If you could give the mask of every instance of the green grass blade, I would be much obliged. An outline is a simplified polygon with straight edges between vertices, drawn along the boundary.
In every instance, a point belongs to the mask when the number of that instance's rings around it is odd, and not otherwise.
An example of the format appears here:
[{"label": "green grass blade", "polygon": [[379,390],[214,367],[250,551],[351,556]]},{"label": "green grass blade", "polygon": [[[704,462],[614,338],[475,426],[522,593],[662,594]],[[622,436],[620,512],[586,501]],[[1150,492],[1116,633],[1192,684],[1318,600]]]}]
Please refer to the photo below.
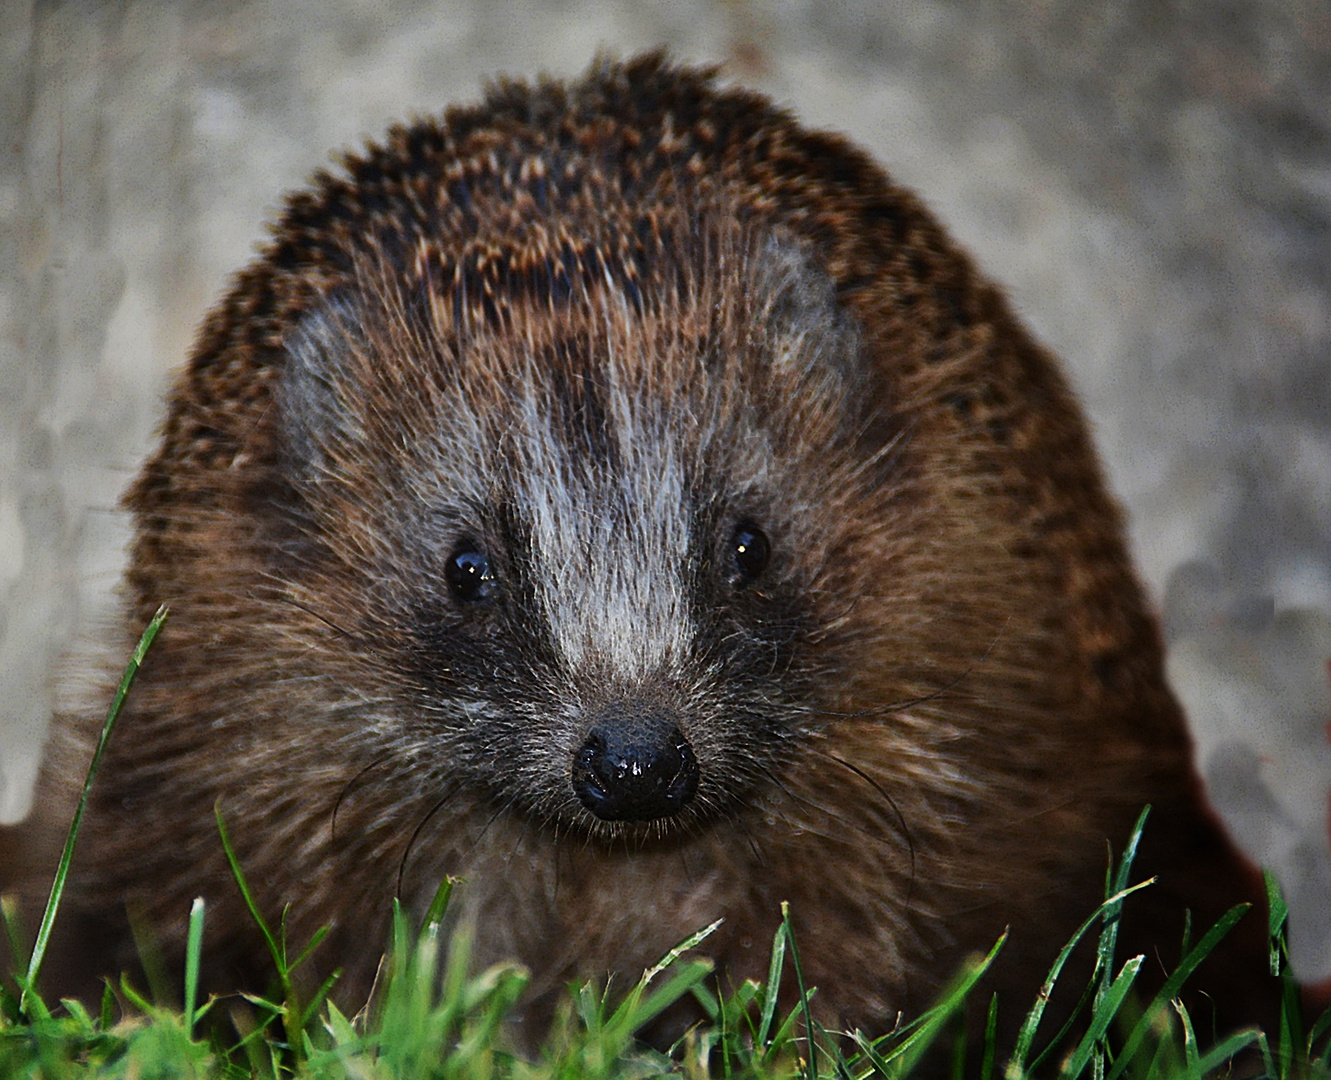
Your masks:
[{"label": "green grass blade", "polygon": [[455,884],[461,879],[451,876],[446,876],[440,883],[426,913],[423,930],[426,930],[441,923],[448,907]]},{"label": "green grass blade", "polygon": [[871,1071],[865,1075],[871,1076],[875,1074],[885,1077],[894,1075],[895,1071],[888,1058],[881,1053],[871,1040],[858,1030],[851,1033],[851,1038],[871,1067]]},{"label": "green grass blade", "polygon": [[[1093,1013],[1098,1012],[1101,1003],[1108,992],[1114,966],[1118,932],[1121,920],[1122,902],[1106,910],[1103,916],[1103,925],[1097,949],[1096,970],[1099,976],[1092,1006]],[[1128,887],[1131,868],[1136,856],[1143,830],[1151,810],[1149,803],[1142,810],[1130,834],[1115,874],[1105,895],[1109,895],[1121,892]]]},{"label": "green grass blade", "polygon": [[222,813],[220,799],[214,806],[214,814],[225,856],[243,900],[251,916],[261,933],[279,974],[279,978],[285,983],[287,972],[282,948],[259,910],[228,834]]},{"label": "green grass blade", "polygon": [[20,1009],[19,1016],[25,1020],[36,1023],[50,1018],[50,1012],[41,996],[29,986],[25,977],[15,975],[14,978],[20,990]]},{"label": "green grass blade", "polygon": [[1162,986],[1131,1032],[1106,1080],[1115,1080],[1122,1075],[1151,1028],[1155,1017],[1168,1002],[1177,997],[1184,983],[1247,911],[1250,904],[1239,904],[1227,911],[1196,944]]},{"label": "green grass blade", "polygon": [[1326,1009],[1314,1023],[1307,1036],[1306,1045],[1307,1053],[1311,1059],[1316,1045],[1331,1028],[1331,1009]]},{"label": "green grass blade", "polygon": [[146,1015],[152,1011],[152,1007],[149,1001],[135,990],[129,981],[128,975],[122,973],[120,984],[121,992],[133,1007]]},{"label": "green grass blade", "polygon": [[1069,1079],[1080,1075],[1094,1052],[1097,1043],[1103,1038],[1132,986],[1144,960],[1143,954],[1126,961],[1120,973],[1111,983],[1095,1008],[1090,1025],[1076,1048],[1060,1071],[1060,1076]]},{"label": "green grass blade", "polygon": [[26,1017],[29,998],[38,978],[71,863],[75,845],[94,779],[99,769],[106,746],[129,691],[146,655],[167,617],[167,608],[163,605],[157,611],[140,638],[125,669],[105,721],[77,803],[31,956],[20,998],[20,1010]]},{"label": "green grass blade", "polygon": [[1217,1073],[1221,1067],[1229,1062],[1244,1049],[1257,1043],[1261,1034],[1256,1028],[1249,1028],[1237,1032],[1218,1043],[1197,1061],[1201,1076],[1210,1076]]},{"label": "green grass blade", "polygon": [[342,968],[337,968],[326,977],[320,985],[305,1008],[300,1025],[301,1029],[304,1030],[317,1013],[326,998],[342,974]]},{"label": "green grass blade", "polygon": [[287,970],[293,971],[309,958],[331,931],[332,926],[326,925],[315,932],[306,946],[290,964]]},{"label": "green grass blade", "polygon": [[[679,963],[680,956],[716,932],[722,921],[718,918],[715,923],[687,937],[648,968],[604,1023],[604,1027],[626,1034],[642,1027],[698,985],[713,971],[712,960],[693,960],[686,964]],[[666,984],[648,995],[647,988],[664,971],[672,972]]]},{"label": "green grass blade", "polygon": [[1070,1031],[1078,1021],[1082,1013],[1090,1004],[1100,985],[1098,978],[1093,977],[1083,991],[1076,1005],[1069,1014],[1060,1029],[1044,1048],[1027,1067],[1027,1073],[1039,1076],[1041,1067],[1046,1058],[1057,1051]]},{"label": "green grass blade", "polygon": [[767,976],[764,986],[764,998],[756,1036],[756,1045],[765,1051],[770,1045],[770,1036],[777,1007],[787,945],[786,938],[786,926],[784,920],[778,927],[774,935]]},{"label": "green grass blade", "polygon": [[950,1080],[965,1080],[968,1043],[966,1026],[964,1022],[956,1026],[954,1037],[950,1076]]},{"label": "green grass blade", "polygon": [[1016,1080],[1026,1074],[1026,1063],[1038,1026],[1055,984],[1074,948],[1106,910],[1115,909],[1125,897],[1151,885],[1156,879],[1152,878],[1119,892],[1103,901],[1099,906],[1079,927],[1061,950],[1050,970],[1035,1002],[1022,1025],[1013,1055],[1006,1068],[1005,1075],[1009,1080]]},{"label": "green grass blade", "polygon": [[1193,1026],[1187,1009],[1180,1000],[1175,999],[1172,1004],[1180,1018],[1184,1032],[1185,1068],[1185,1075],[1191,1080],[1205,1080]]},{"label": "green grass blade", "polygon": [[650,983],[655,977],[668,968],[678,960],[682,954],[696,947],[719,928],[723,921],[718,919],[706,927],[690,935],[672,948],[654,965],[646,970],[642,977],[642,984]]},{"label": "green grass blade", "polygon": [[612,1020],[631,1030],[640,1029],[681,998],[690,993],[691,988],[706,978],[714,969],[714,963],[707,958],[678,963],[673,967],[671,975],[665,984],[634,1002],[632,1009],[621,1013],[617,1009]]},{"label": "green grass blade", "polygon": [[327,1007],[324,1027],[333,1038],[336,1046],[341,1047],[349,1047],[359,1051],[364,1042],[362,1037],[353,1024],[337,1006],[335,1002],[330,1001]]},{"label": "green grass blade", "polygon": [[[649,1022],[680,998],[692,992],[715,968],[710,960],[702,959],[680,963],[682,955],[710,936],[722,923],[718,920],[690,935],[673,947],[655,964],[645,970],[639,980],[604,1022],[598,1020],[598,1024],[626,1039],[633,1032]],[[667,970],[671,974],[665,985],[647,994],[651,982]]]},{"label": "green grass blade", "polygon": [[703,983],[693,988],[691,992],[694,998],[709,1021],[716,1022],[722,1017],[722,999],[707,984]]},{"label": "green grass blade", "polygon": [[810,996],[803,973],[797,945],[790,921],[790,909],[788,901],[782,901],[781,906],[783,926],[785,930],[792,963],[796,976],[800,1010],[804,1019],[807,1041],[807,1080],[818,1080],[817,1049],[815,1042],[815,1030],[809,1003]]},{"label": "green grass blade", "polygon": [[1288,1075],[1297,1072],[1300,1049],[1304,1043],[1302,1008],[1298,986],[1287,971],[1282,977],[1282,999],[1280,1021],[1280,1038],[1277,1057]]},{"label": "green grass blade", "polygon": [[996,1060],[998,1000],[996,992],[991,997],[987,1016],[980,1074],[981,1080],[992,1080]]},{"label": "green grass blade", "polygon": [[0,918],[3,922],[9,951],[9,961],[2,970],[6,972],[17,971],[20,962],[19,958],[27,952],[23,944],[24,937],[17,897],[9,895],[0,896]]},{"label": "green grass blade", "polygon": [[978,960],[971,960],[962,969],[961,973],[914,1026],[914,1030],[885,1056],[887,1061],[892,1063],[896,1075],[908,1075],[954,1015],[962,1009],[970,992],[992,964],[1007,940],[1008,934],[1006,929],[986,956]]},{"label": "green grass blade", "polygon": [[1270,975],[1279,977],[1282,973],[1281,951],[1282,933],[1288,915],[1288,908],[1276,878],[1270,871],[1263,871],[1268,907],[1268,935],[1270,942]]},{"label": "green grass blade", "polygon": [[115,1018],[115,1007],[116,1001],[113,988],[109,979],[104,979],[98,1028],[102,1032],[109,1031],[114,1024]]},{"label": "green grass blade", "polygon": [[773,1034],[767,1051],[764,1056],[764,1061],[774,1058],[776,1049],[786,1047],[794,1038],[794,1031],[800,1015],[798,1006],[788,1014]]},{"label": "green grass blade", "polygon": [[202,897],[198,897],[192,903],[188,925],[185,962],[184,1013],[183,1018],[186,1037],[192,1040],[194,1028],[201,955],[205,904]]}]

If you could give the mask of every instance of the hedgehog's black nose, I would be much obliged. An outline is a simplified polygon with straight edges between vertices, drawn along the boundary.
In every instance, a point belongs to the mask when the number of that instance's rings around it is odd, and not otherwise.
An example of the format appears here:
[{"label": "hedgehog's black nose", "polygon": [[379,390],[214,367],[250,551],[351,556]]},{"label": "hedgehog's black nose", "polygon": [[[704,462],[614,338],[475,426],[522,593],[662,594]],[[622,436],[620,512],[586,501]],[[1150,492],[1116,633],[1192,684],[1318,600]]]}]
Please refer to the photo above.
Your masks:
[{"label": "hedgehog's black nose", "polygon": [[693,798],[699,782],[699,769],[693,750],[678,728],[655,725],[621,727],[610,723],[594,727],[575,755],[572,768],[572,786],[580,802],[600,819],[611,821],[647,821],[675,815]]}]

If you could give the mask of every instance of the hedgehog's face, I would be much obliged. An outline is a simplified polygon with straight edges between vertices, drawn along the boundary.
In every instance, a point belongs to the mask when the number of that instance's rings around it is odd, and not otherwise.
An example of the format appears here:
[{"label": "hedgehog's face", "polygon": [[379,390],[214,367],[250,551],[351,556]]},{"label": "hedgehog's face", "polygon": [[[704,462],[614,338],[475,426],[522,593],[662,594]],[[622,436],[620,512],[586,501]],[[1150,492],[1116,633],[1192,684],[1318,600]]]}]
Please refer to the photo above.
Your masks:
[{"label": "hedgehog's face", "polygon": [[353,580],[356,594],[342,596],[364,619],[350,636],[377,672],[392,672],[396,708],[376,725],[392,746],[435,759],[441,784],[480,787],[499,804],[564,829],[654,835],[735,811],[757,788],[777,783],[792,742],[820,725],[826,670],[849,660],[827,647],[845,617],[845,562],[866,537],[846,533],[844,508],[877,496],[891,471],[883,441],[866,456],[866,430],[887,431],[859,358],[858,335],[834,303],[826,279],[776,241],[732,248],[724,286],[710,262],[689,266],[669,292],[636,305],[611,283],[561,310],[514,298],[501,325],[435,326],[439,305],[378,288],[335,299],[307,317],[291,340],[282,401],[290,477],[308,530],[317,537],[297,563],[304,605]]}]

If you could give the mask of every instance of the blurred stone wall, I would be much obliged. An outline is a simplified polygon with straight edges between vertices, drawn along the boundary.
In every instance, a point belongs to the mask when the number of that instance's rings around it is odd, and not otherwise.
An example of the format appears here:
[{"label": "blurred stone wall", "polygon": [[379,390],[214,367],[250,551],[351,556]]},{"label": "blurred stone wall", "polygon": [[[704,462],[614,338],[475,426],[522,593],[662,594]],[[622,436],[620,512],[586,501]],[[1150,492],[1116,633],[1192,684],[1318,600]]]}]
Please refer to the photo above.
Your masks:
[{"label": "blurred stone wall", "polygon": [[127,532],[115,500],[150,445],[169,371],[185,358],[195,325],[260,239],[283,191],[392,121],[475,97],[491,74],[578,73],[601,46],[623,53],[664,44],[682,58],[723,62],[727,76],[764,88],[814,124],[843,130],[870,149],[898,179],[918,189],[1067,363],[1091,414],[1113,483],[1132,514],[1133,543],[1146,579],[1165,610],[1173,679],[1190,711],[1209,788],[1242,843],[1281,873],[1295,910],[1296,958],[1309,976],[1331,973],[1331,877],[1327,856],[1331,627],[1331,10],[1323,0],[1124,0],[925,0],[899,5],[858,0],[476,3],[307,0],[0,4],[0,637],[0,819],[23,814],[57,679],[76,688],[87,661],[67,659],[107,623]]}]

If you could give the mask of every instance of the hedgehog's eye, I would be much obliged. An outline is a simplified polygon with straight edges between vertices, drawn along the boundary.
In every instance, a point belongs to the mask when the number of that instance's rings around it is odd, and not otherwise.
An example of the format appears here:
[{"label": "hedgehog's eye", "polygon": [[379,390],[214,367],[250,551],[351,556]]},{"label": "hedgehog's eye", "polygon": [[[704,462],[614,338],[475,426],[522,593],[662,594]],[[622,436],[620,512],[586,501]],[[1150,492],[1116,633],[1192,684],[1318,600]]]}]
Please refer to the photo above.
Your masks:
[{"label": "hedgehog's eye", "polygon": [[751,523],[741,523],[733,533],[731,550],[734,568],[732,583],[737,587],[745,586],[759,577],[768,564],[770,553],[770,544],[764,533]]},{"label": "hedgehog's eye", "polygon": [[455,596],[462,601],[480,600],[488,596],[491,590],[494,576],[487,556],[469,543],[460,547],[450,558],[445,568],[445,576]]}]

